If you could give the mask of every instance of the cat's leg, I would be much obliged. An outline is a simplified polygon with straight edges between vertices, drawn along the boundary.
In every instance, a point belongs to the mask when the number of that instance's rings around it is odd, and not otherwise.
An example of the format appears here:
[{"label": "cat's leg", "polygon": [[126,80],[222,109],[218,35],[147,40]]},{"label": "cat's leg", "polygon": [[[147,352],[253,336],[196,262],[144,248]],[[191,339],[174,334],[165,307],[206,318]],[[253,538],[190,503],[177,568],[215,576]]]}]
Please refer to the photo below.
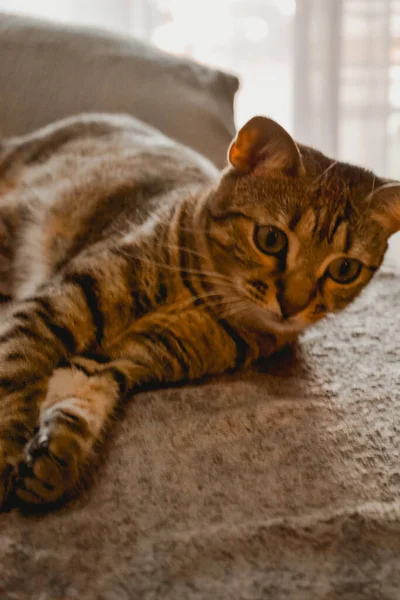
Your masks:
[{"label": "cat's leg", "polygon": [[152,382],[164,383],[196,379],[205,374],[220,373],[254,358],[257,351],[239,336],[199,310],[186,321],[182,316],[165,319],[156,314],[138,321],[142,328],[127,332],[124,338],[118,341],[118,347],[110,349],[114,357],[108,362],[95,357],[78,357],[73,360],[71,366],[57,370],[50,382],[46,400],[41,406],[38,431],[26,448],[26,465],[18,482],[17,493],[23,500],[36,503],[51,502],[77,486],[80,476],[89,463],[95,446],[107,429],[107,424],[120,398],[130,396],[143,385]]},{"label": "cat's leg", "polygon": [[[72,364],[71,367],[57,369],[50,380],[46,397],[40,408],[37,431],[32,436],[25,448],[24,461],[19,465],[18,476],[15,482],[17,495],[26,502],[38,504],[53,502],[75,488],[80,482],[83,469],[87,466],[94,451],[94,447],[101,437],[118,401],[120,394],[119,386],[110,375],[93,373],[89,376],[89,366],[83,371],[81,365],[84,361],[76,360],[78,368]],[[90,360],[90,369],[97,368]]]},{"label": "cat's leg", "polygon": [[45,378],[39,381],[26,382],[24,393],[24,402],[20,402],[21,395],[19,390],[10,391],[2,401],[0,408],[0,510],[5,502],[15,482],[18,467],[23,457],[23,450],[27,443],[34,433],[39,414],[38,406],[40,399],[45,398],[47,383]]},{"label": "cat's leg", "polygon": [[[4,501],[10,485],[9,480],[16,467],[23,457],[23,449],[37,422],[40,404],[44,398],[46,381],[62,358],[67,356],[90,335],[90,320],[85,312],[84,301],[80,299],[82,313],[80,318],[78,311],[69,313],[66,305],[63,310],[66,320],[62,321],[55,317],[52,308],[55,304],[54,297],[51,304],[49,298],[40,297],[16,305],[6,322],[1,324],[0,335],[0,507]],[[76,306],[76,297],[72,303],[72,291],[65,290],[66,294],[60,301]],[[81,328],[82,336],[75,329],[76,325]]]},{"label": "cat's leg", "polygon": [[5,501],[16,466],[23,458],[26,439],[30,437],[37,422],[41,403],[45,397],[46,382],[60,362],[85,351],[89,346],[100,346],[106,338],[115,336],[128,318],[132,320],[134,313],[134,299],[128,288],[126,273],[129,266],[124,259],[106,251],[98,255],[91,255],[72,264],[65,273],[34,297],[12,305],[6,321],[0,323],[0,508]]}]

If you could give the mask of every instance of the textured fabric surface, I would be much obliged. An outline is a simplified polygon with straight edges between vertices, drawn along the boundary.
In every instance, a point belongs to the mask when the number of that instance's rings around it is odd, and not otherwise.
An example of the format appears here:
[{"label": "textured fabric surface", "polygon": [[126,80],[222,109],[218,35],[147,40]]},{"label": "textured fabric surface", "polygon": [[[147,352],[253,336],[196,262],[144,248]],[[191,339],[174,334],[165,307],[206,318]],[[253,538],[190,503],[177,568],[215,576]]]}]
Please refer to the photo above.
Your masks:
[{"label": "textured fabric surface", "polygon": [[195,600],[199,599],[288,600],[398,600],[400,587],[400,486],[399,459],[400,443],[399,328],[400,274],[389,263],[352,308],[309,331],[297,347],[245,374],[226,377],[194,386],[139,394],[127,407],[125,420],[117,424],[103,465],[99,467],[94,485],[78,500],[49,515],[24,515],[16,511],[0,515],[0,597],[4,600],[130,599]]},{"label": "textured fabric surface", "polygon": [[123,112],[128,113],[159,129],[164,133],[204,154],[219,167],[225,166],[227,148],[234,134],[233,99],[238,86],[237,78],[186,59],[172,56],[131,38],[124,38],[101,32],[55,25],[0,13],[0,136],[4,137],[23,134],[63,117],[83,112]]}]

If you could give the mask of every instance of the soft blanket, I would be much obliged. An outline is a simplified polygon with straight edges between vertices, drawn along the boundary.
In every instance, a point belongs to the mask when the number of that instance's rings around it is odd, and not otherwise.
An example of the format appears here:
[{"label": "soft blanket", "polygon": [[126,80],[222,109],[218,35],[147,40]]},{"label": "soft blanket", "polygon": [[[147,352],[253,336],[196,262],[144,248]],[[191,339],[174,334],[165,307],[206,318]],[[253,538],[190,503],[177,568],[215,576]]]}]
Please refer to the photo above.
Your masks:
[{"label": "soft blanket", "polygon": [[5,600],[204,600],[400,600],[400,274],[390,257],[382,271],[352,308],[310,330],[296,347],[249,372],[214,380],[195,386],[139,394],[126,409],[125,419],[117,424],[103,464],[99,466],[94,483],[82,497],[61,510],[45,515],[22,514],[17,511],[0,515],[0,599]]}]

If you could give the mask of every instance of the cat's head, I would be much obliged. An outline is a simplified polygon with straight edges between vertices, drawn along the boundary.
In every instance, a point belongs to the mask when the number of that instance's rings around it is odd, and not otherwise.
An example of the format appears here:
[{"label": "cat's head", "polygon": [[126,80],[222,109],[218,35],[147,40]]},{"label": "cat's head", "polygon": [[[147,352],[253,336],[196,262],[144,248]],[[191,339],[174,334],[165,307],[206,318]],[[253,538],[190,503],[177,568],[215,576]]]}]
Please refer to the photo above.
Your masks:
[{"label": "cat's head", "polygon": [[224,276],[226,284],[224,294],[232,299],[232,313],[237,306],[237,318],[244,327],[285,332],[298,331],[322,318],[326,314],[343,309],[358,295],[382,263],[389,236],[400,228],[400,185],[381,180],[368,170],[332,160],[310,148],[297,145],[287,132],[275,122],[265,117],[254,117],[241,129],[229,149],[229,166],[222,175],[218,187],[208,200],[207,213],[207,243],[215,271]]}]

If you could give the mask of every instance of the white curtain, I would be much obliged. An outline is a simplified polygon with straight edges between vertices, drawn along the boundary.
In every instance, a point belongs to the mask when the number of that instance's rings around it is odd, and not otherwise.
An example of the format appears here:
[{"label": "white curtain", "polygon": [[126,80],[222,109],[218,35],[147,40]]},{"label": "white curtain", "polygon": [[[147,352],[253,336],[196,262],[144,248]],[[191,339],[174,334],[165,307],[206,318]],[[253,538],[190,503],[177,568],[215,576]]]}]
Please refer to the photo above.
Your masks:
[{"label": "white curtain", "polygon": [[114,31],[141,37],[168,51],[191,56],[196,59],[237,73],[243,82],[237,98],[236,115],[238,126],[256,113],[266,113],[280,121],[301,141],[312,145],[335,157],[364,165],[383,175],[400,178],[400,1],[394,0],[80,0],[0,0],[0,10],[23,13],[71,23],[105,27]]},{"label": "white curtain", "polygon": [[294,132],[300,140],[313,145],[336,157],[361,164],[387,176],[400,177],[400,36],[400,2],[389,0],[297,0],[295,49]]},{"label": "white curtain", "polygon": [[[132,0],[0,0],[0,10],[7,12],[26,15],[36,17],[67,23],[103,27],[119,33],[128,33],[131,28],[131,12]],[[138,0],[141,4],[142,0]]]}]

